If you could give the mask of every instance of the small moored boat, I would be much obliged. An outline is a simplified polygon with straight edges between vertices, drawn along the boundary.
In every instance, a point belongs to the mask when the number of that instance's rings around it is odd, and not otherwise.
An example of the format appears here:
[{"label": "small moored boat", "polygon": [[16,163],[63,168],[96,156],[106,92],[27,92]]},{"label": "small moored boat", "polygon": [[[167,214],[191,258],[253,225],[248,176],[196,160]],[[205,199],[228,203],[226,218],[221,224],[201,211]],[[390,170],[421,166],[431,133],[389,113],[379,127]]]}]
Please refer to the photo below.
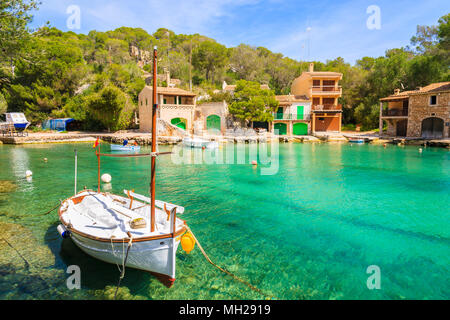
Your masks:
[{"label": "small moored boat", "polygon": [[183,145],[193,148],[198,148],[215,149],[219,147],[219,146],[218,142],[214,141],[210,141],[205,139],[203,139],[196,137],[192,138],[190,137],[186,137],[182,140]]},{"label": "small moored boat", "polygon": [[361,144],[365,143],[365,140],[364,139],[356,138],[350,138],[348,141],[351,143]]},{"label": "small moored boat", "polygon": [[140,146],[132,145],[121,145],[111,144],[111,151],[120,151],[135,152],[139,152],[140,150]]},{"label": "small moored boat", "polygon": [[[155,200],[156,157],[170,152],[156,152],[156,112],[153,111],[152,144],[152,152],[145,154],[140,153],[126,154],[104,154],[100,152],[99,138],[93,145],[98,163],[98,191],[86,190],[77,193],[76,184],[76,159],[75,163],[75,191],[73,196],[63,201],[59,209],[59,216],[61,223],[57,228],[62,237],[70,237],[79,248],[89,255],[103,261],[122,265],[122,278],[126,266],[147,271],[155,275],[169,288],[175,282],[176,251],[180,241],[185,251],[190,252],[195,244],[189,232],[185,233],[188,228],[187,223],[176,216],[184,212],[184,208],[170,203]],[[124,189],[126,197],[100,191],[100,157],[151,157],[150,198]],[[156,72],[157,51],[155,47],[153,61],[153,101],[157,101]],[[155,111],[159,105],[154,104]]]}]

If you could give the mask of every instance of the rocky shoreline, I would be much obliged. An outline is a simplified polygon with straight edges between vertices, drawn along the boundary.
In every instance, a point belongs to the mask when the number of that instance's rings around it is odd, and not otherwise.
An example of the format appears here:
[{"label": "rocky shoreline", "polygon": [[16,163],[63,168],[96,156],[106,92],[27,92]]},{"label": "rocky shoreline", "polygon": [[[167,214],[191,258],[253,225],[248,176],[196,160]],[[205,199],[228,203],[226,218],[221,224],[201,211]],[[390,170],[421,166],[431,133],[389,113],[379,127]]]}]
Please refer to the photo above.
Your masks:
[{"label": "rocky shoreline", "polygon": [[[364,139],[366,143],[424,146],[450,148],[450,139],[427,140],[414,138],[397,138],[379,137],[372,133],[366,134],[362,133],[324,134],[318,134],[314,136],[275,136],[266,133],[253,136],[203,136],[206,139],[223,143],[261,143],[270,142],[276,139],[280,142],[309,143],[346,143],[351,138],[355,138]],[[57,133],[59,132],[42,132],[30,133],[24,136],[0,136],[0,144],[12,144],[16,145],[27,144],[58,143],[89,143],[93,142],[98,138],[105,142],[117,144],[122,144],[124,140],[135,141],[140,145],[151,145],[151,134],[134,131],[120,131],[113,133],[81,132]],[[171,145],[181,143],[183,136],[170,136],[160,135],[158,138],[158,144],[165,145]]]}]

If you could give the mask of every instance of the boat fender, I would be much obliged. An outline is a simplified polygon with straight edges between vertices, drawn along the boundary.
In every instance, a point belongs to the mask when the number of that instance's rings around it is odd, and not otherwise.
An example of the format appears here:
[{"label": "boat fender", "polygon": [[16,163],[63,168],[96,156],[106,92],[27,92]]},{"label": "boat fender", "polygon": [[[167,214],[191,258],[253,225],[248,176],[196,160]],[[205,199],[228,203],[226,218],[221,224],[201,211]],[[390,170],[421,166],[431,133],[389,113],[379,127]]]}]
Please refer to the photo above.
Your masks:
[{"label": "boat fender", "polygon": [[58,233],[60,234],[62,238],[68,238],[70,234],[70,230],[69,232],[62,224],[59,224],[57,228]]},{"label": "boat fender", "polygon": [[195,245],[195,240],[193,236],[188,232],[181,237],[181,245],[183,250],[188,254],[194,249]]},{"label": "boat fender", "polygon": [[105,183],[110,183],[112,179],[111,175],[106,173],[101,176],[101,180]]}]

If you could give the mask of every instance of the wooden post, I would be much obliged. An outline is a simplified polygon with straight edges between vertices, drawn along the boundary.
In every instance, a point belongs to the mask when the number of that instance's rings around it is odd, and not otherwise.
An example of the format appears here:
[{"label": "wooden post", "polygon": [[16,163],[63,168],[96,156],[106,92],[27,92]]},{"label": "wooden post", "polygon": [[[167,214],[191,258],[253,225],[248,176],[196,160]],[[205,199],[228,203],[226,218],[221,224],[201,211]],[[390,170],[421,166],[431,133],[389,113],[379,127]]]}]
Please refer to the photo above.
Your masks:
[{"label": "wooden post", "polygon": [[96,151],[97,158],[98,162],[98,193],[100,193],[100,145],[99,143],[98,148]]},{"label": "wooden post", "polygon": [[383,133],[383,121],[382,117],[383,109],[383,102],[380,102],[380,106],[379,123],[379,137],[381,137]]},{"label": "wooden post", "polygon": [[315,113],[311,114],[313,115],[312,120],[312,134],[316,133],[315,132]]},{"label": "wooden post", "polygon": [[152,141],[151,172],[150,192],[151,210],[151,215],[150,220],[151,218],[150,232],[155,232],[155,184],[156,154],[155,156],[156,150],[156,129],[157,123],[156,119],[157,105],[158,107],[157,100],[157,50],[156,45],[154,49],[153,62],[153,98],[152,105],[153,103],[152,114]]},{"label": "wooden post", "polygon": [[341,132],[342,120],[342,113],[339,113],[339,130],[337,131]]}]

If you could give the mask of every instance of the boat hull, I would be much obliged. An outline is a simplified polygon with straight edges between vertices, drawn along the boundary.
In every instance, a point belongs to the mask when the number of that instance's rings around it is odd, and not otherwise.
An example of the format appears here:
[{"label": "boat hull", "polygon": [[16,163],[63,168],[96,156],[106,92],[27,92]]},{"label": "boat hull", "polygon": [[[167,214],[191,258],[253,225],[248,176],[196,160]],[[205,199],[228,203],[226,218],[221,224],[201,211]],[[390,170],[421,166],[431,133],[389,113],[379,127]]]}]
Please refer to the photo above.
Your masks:
[{"label": "boat hull", "polygon": [[111,145],[111,150],[114,151],[121,151],[136,152],[140,151],[140,146],[129,146],[115,145]]},{"label": "boat hull", "polygon": [[[125,266],[150,272],[158,278],[162,283],[168,287],[172,286],[175,280],[175,255],[180,241],[175,238],[167,238],[136,242],[132,243]],[[99,241],[72,232],[70,235],[74,243],[84,252],[90,256],[105,262],[122,266],[124,257],[126,254],[128,242],[123,243]]]},{"label": "boat hull", "polygon": [[186,146],[189,147],[194,148],[198,148],[215,149],[219,147],[218,142],[212,141],[207,141],[196,139],[184,139],[182,143]]}]

